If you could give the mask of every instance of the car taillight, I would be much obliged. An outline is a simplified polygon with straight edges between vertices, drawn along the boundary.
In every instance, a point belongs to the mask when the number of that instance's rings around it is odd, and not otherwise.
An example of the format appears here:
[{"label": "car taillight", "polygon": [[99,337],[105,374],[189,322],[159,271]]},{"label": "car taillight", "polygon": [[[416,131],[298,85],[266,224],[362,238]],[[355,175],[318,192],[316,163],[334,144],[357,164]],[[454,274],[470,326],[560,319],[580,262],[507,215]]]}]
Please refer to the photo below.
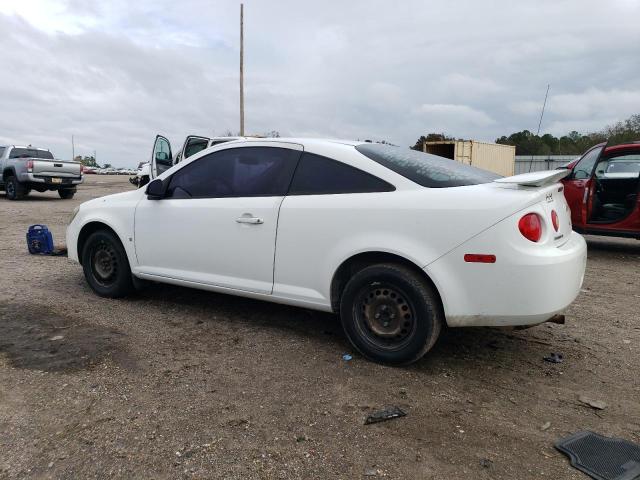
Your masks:
[{"label": "car taillight", "polygon": [[542,227],[541,223],[540,218],[536,213],[530,213],[523,216],[520,220],[518,226],[521,233],[524,237],[533,242],[538,242],[542,235]]},{"label": "car taillight", "polygon": [[33,167],[34,163],[33,160],[28,160],[26,166],[27,166],[27,170],[28,172],[32,172],[33,171]]},{"label": "car taillight", "polygon": [[552,210],[551,214],[552,222],[554,229],[557,232],[559,229],[559,218],[557,212],[554,210]]}]

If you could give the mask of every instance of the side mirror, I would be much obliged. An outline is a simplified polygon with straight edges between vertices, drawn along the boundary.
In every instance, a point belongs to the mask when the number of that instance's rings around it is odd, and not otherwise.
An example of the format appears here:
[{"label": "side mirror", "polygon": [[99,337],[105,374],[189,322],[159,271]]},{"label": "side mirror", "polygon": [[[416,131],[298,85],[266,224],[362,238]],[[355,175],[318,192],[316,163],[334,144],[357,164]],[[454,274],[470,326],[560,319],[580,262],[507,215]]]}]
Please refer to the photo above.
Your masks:
[{"label": "side mirror", "polygon": [[165,197],[166,193],[166,186],[162,179],[156,179],[151,182],[148,185],[145,192],[149,200],[159,200]]}]

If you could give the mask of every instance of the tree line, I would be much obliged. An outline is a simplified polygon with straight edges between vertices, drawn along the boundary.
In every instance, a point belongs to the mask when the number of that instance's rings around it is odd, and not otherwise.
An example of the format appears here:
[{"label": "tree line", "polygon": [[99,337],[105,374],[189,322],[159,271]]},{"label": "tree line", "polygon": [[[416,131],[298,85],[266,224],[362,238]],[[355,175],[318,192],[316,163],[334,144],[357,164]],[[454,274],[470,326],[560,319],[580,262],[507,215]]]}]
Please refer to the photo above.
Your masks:
[{"label": "tree line", "polygon": [[[499,144],[512,145],[516,147],[516,155],[578,155],[583,153],[595,144],[607,141],[611,144],[616,144],[633,141],[640,141],[640,114],[635,114],[627,119],[605,127],[600,131],[584,134],[574,131],[558,138],[551,134],[537,135],[527,130],[513,133],[508,136],[501,136],[494,141]],[[422,150],[423,141],[432,141],[455,140],[455,138],[442,133],[431,133],[420,137],[412,148],[416,150]]]}]

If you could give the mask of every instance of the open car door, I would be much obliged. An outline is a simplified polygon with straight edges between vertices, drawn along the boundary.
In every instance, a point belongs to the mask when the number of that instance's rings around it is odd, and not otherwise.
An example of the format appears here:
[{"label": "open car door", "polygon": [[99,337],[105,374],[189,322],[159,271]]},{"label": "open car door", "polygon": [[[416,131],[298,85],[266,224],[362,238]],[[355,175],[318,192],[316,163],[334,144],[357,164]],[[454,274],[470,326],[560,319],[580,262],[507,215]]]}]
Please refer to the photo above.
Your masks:
[{"label": "open car door", "polygon": [[564,182],[564,189],[565,197],[570,208],[572,221],[573,225],[581,229],[586,228],[590,213],[593,207],[593,200],[595,189],[595,183],[593,178],[595,167],[606,145],[602,144],[591,149],[580,159]]},{"label": "open car door", "polygon": [[196,136],[192,135],[187,137],[184,143],[183,148],[180,155],[176,159],[176,163],[178,163],[208,147],[210,140],[210,138],[200,136]]},{"label": "open car door", "polygon": [[150,166],[150,176],[152,180],[167,170],[173,165],[171,146],[167,138],[161,135],[157,135],[154,144]]}]

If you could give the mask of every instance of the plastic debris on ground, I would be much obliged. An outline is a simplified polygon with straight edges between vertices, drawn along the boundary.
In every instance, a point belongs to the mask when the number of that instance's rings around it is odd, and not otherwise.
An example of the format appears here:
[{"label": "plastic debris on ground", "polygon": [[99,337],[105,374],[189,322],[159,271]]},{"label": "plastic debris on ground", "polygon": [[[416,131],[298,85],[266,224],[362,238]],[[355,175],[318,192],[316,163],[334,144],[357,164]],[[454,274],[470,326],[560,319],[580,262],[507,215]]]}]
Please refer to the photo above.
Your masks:
[{"label": "plastic debris on ground", "polygon": [[368,416],[367,417],[364,424],[366,425],[390,420],[396,418],[403,417],[407,415],[403,410],[396,406],[391,406],[379,411],[377,411]]}]

